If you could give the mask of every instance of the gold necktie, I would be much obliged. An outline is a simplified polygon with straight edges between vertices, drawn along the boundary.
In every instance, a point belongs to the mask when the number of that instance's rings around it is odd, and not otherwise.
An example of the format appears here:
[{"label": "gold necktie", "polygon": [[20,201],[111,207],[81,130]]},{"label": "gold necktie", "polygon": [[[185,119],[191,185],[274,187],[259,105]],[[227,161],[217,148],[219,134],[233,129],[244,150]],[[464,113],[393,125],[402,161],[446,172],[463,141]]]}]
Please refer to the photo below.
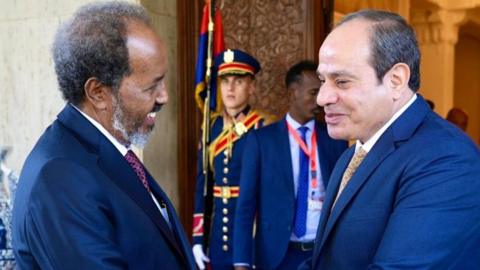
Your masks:
[{"label": "gold necktie", "polygon": [[356,152],[350,161],[343,175],[337,195],[335,201],[333,205],[334,206],[340,195],[343,190],[348,183],[352,176],[367,154],[367,153],[361,146]]}]

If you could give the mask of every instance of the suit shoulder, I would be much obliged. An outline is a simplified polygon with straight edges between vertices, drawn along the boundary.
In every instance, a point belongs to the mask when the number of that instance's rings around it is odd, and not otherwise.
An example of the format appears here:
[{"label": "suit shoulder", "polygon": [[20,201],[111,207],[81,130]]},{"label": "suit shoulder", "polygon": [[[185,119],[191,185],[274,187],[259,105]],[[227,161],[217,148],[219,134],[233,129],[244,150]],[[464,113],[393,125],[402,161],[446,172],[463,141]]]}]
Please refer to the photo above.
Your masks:
[{"label": "suit shoulder", "polygon": [[421,144],[426,148],[430,148],[435,149],[435,152],[443,151],[450,152],[469,152],[471,151],[478,156],[480,155],[478,147],[467,134],[435,113],[432,112],[427,115],[425,121],[421,124],[414,137],[411,138],[415,141],[417,145]]},{"label": "suit shoulder", "polygon": [[419,170],[428,170],[437,167],[454,167],[458,170],[463,170],[466,174],[466,168],[471,168],[476,167],[480,168],[480,153],[479,149],[465,133],[442,118],[434,113],[429,113],[410,138],[405,141],[397,142],[398,151],[398,155],[402,157],[410,173],[419,174]]},{"label": "suit shoulder", "polygon": [[269,125],[275,121],[275,117],[272,115],[262,111],[256,110],[255,110],[258,115],[259,115],[261,124],[260,127],[264,127]]},{"label": "suit shoulder", "polygon": [[284,121],[283,119],[278,121],[270,123],[271,124],[262,127],[253,131],[253,133],[257,135],[258,136],[270,136],[273,134],[275,134],[282,130],[282,125],[285,125],[285,129],[286,131],[286,126]]},{"label": "suit shoulder", "polygon": [[[95,162],[90,162],[90,165],[86,162],[80,162],[75,159],[64,157],[52,157],[39,162],[39,164],[30,164],[25,169],[20,178],[20,181],[35,181],[31,184],[37,185],[40,184],[49,186],[52,185],[74,184],[76,180],[82,185],[90,185],[96,183],[95,177],[92,172],[92,167],[95,166]],[[25,173],[25,176],[22,175]]]},{"label": "suit shoulder", "polygon": [[95,190],[98,183],[97,178],[92,174],[91,170],[86,164],[80,164],[75,160],[62,157],[52,157],[43,159],[27,160],[20,176],[15,198],[15,203],[19,208],[28,209],[32,204],[37,205],[45,200],[46,195],[51,199],[48,200],[56,200],[52,197],[70,196],[81,193],[82,190]]}]

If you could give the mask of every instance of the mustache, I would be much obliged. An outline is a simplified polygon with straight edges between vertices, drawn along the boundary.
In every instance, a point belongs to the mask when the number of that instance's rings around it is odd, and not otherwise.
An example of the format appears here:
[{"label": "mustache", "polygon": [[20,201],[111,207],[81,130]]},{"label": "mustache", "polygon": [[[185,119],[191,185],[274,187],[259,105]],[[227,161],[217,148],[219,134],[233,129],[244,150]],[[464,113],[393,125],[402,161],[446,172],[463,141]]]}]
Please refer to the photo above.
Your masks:
[{"label": "mustache", "polygon": [[151,113],[152,112],[156,112],[160,111],[163,106],[162,104],[156,103],[152,109]]}]

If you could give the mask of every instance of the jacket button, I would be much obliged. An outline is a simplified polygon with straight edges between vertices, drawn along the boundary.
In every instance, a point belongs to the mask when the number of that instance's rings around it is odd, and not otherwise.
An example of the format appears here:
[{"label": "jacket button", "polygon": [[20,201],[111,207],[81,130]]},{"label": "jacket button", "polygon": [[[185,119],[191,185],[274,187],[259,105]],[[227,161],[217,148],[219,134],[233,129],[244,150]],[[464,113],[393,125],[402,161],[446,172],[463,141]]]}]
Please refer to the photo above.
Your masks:
[{"label": "jacket button", "polygon": [[229,220],[228,217],[223,217],[223,223],[228,223]]},{"label": "jacket button", "polygon": [[228,179],[225,177],[223,177],[222,180],[224,184],[227,184],[228,183]]},{"label": "jacket button", "polygon": [[222,229],[223,232],[226,233],[228,232],[228,227],[227,226],[223,226]]},{"label": "jacket button", "polygon": [[224,242],[227,242],[228,240],[228,236],[227,235],[223,235],[223,237],[222,238]]},{"label": "jacket button", "polygon": [[228,166],[227,168],[226,166],[223,170],[224,175],[225,174],[228,174],[229,172]]},{"label": "jacket button", "polygon": [[223,247],[223,251],[228,251],[229,248],[228,245],[223,245],[222,249]]},{"label": "jacket button", "polygon": [[224,215],[227,215],[228,213],[228,209],[227,208],[223,208],[223,210],[222,211]]}]

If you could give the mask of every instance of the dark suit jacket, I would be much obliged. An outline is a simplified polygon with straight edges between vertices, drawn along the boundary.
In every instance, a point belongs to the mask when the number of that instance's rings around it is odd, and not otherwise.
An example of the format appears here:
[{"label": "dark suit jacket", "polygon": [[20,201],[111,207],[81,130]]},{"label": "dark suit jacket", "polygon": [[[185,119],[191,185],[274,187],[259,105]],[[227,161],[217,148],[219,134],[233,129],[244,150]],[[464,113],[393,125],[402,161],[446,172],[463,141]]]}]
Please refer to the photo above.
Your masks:
[{"label": "dark suit jacket", "polygon": [[71,105],[67,105],[54,122],[43,134],[26,160],[20,178],[15,200],[13,216],[13,246],[19,269],[196,269],[184,231],[168,198],[147,171],[148,182],[157,200],[166,202],[172,229],[167,223],[134,172],[125,159],[106,137],[76,110]]},{"label": "dark suit jacket", "polygon": [[[240,183],[240,196],[238,200],[234,228],[234,263],[240,262],[253,264],[252,256],[255,252],[255,264],[258,269],[273,269],[280,264],[286,253],[292,232],[295,210],[295,201],[294,186],[288,129],[286,123],[286,119],[257,130],[253,131],[247,136],[243,156]],[[317,133],[318,154],[322,178],[326,187],[331,172],[338,158],[347,147],[347,142],[333,140],[328,136],[325,125],[317,122],[315,125]],[[256,216],[256,226],[255,245],[252,239],[253,222]]]},{"label": "dark suit jacket", "polygon": [[336,165],[331,177],[326,196],[312,261],[304,266],[314,269],[478,269],[480,265],[480,166],[480,151],[464,133],[441,118],[429,109],[422,97],[418,96],[416,100],[385,132],[376,143],[360,165],[334,206],[331,210],[342,176],[354,152],[354,146],[344,153]]}]

